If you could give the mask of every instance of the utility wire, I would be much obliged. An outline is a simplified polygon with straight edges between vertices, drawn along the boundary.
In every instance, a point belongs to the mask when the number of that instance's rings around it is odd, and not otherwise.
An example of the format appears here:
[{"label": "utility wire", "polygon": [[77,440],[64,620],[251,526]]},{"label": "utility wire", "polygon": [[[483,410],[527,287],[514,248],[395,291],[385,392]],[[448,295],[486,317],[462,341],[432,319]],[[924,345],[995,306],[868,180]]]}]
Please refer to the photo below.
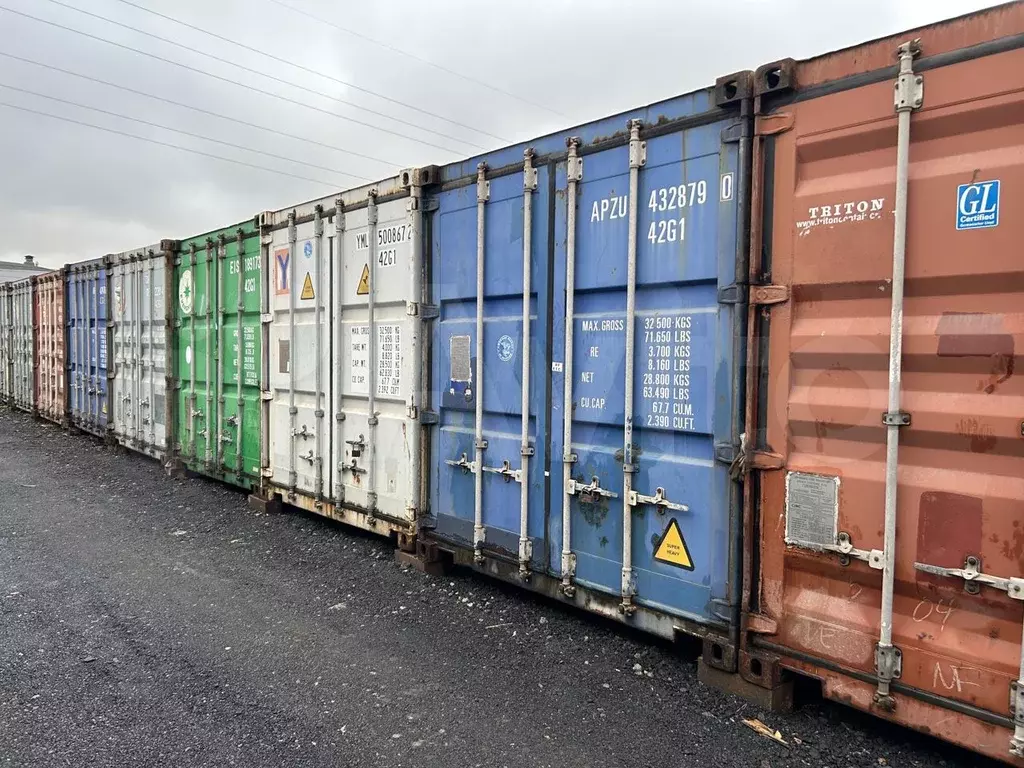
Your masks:
[{"label": "utility wire", "polygon": [[336,183],[315,179],[278,170],[267,167],[206,152],[125,132],[110,128],[18,105],[0,101],[0,106],[38,115],[131,138],[226,162],[314,183],[337,190],[340,185]]},{"label": "utility wire", "polygon": [[345,27],[304,10],[293,6],[281,0],[268,0],[273,3],[295,13],[302,15],[388,50],[413,59],[431,67],[521,102],[538,108],[560,117],[570,119],[566,115],[550,108],[473,77],[449,68],[407,51],[398,48],[352,29]]},{"label": "utility wire", "polygon": [[465,129],[509,144],[508,139],[489,132],[413,105],[360,86],[260,49],[243,43],[229,37],[218,34],[144,6],[131,0],[114,0],[116,1],[216,39],[306,72],[329,80],[355,90]]},{"label": "utility wire", "polygon": [[424,127],[416,123],[392,116],[332,95],[237,63],[233,61],[184,44],[178,41],[160,36],[156,34],[65,3],[58,0],[46,0],[53,4],[128,30],[137,34],[155,39],[178,48],[183,48],[193,53],[282,84],[288,87],[307,92],[366,112],[440,137],[482,149],[482,146],[455,136]]},{"label": "utility wire", "polygon": [[343,115],[243,83],[142,50],[106,39],[75,28],[63,25],[0,5],[0,11],[4,11],[95,40],[157,60],[180,68],[246,89],[250,91],[360,125],[385,133],[448,152],[455,152],[451,148],[436,144]]},{"label": "utility wire", "polygon": [[400,167],[401,164],[322,142],[312,139],[254,123],[248,121],[184,103],[101,79],[9,53],[0,51],[1,56],[113,88],[199,113],[208,115],[288,138],[300,141],[393,167]]},{"label": "utility wire", "polygon": [[370,182],[372,179],[345,171],[324,166],[273,153],[260,150],[207,136],[178,129],[111,111],[64,99],[0,82],[0,87],[80,108],[89,110],[117,118],[127,120],[148,126],[181,134],[193,138],[211,142],[233,148],[267,156],[275,159],[316,168],[363,181]]}]

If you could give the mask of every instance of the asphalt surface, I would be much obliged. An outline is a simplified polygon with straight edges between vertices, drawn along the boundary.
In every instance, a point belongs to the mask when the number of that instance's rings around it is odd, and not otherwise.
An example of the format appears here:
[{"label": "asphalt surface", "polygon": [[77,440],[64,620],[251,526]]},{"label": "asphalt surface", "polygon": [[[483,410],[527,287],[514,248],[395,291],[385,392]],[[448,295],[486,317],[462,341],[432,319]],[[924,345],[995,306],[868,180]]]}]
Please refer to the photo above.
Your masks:
[{"label": "asphalt surface", "polygon": [[[704,766],[756,768],[873,766],[992,766],[963,751],[827,702],[808,704],[785,716],[767,712],[697,683],[694,663],[669,648],[465,571],[435,578],[396,566],[389,543],[301,513],[257,516],[239,492],[201,479],[169,480],[154,461],[105,448],[89,437],[72,437],[23,415],[0,411],[0,766],[370,766],[611,768]],[[755,716],[780,731],[789,748],[756,734],[741,722]]]}]

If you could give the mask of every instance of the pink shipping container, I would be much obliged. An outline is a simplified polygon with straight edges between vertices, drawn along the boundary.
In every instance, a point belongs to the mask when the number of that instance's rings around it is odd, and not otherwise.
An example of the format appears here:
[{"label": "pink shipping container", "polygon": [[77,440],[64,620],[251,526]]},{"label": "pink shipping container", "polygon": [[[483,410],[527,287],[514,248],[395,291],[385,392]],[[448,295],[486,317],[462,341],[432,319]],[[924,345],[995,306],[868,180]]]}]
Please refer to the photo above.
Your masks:
[{"label": "pink shipping container", "polygon": [[66,424],[65,355],[66,329],[64,319],[64,294],[65,274],[63,269],[32,277],[35,327],[35,410],[38,415],[50,421],[60,424]]}]

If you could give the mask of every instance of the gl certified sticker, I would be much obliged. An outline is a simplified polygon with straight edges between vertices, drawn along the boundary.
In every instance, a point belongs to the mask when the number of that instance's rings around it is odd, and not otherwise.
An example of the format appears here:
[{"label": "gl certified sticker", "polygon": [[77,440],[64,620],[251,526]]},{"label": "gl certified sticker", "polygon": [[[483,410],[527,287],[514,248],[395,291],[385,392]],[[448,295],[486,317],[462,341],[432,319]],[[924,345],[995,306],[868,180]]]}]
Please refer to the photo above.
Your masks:
[{"label": "gl certified sticker", "polygon": [[307,258],[312,258],[313,252],[313,245],[311,241],[307,241],[304,243],[303,250],[304,256]]},{"label": "gl certified sticker", "polygon": [[1000,180],[991,180],[959,185],[957,191],[957,207],[956,230],[967,230],[996,227],[999,222]]},{"label": "gl certified sticker", "polygon": [[503,362],[509,362],[513,357],[515,353],[515,342],[510,335],[505,334],[500,337],[497,343],[497,352],[499,359]]}]

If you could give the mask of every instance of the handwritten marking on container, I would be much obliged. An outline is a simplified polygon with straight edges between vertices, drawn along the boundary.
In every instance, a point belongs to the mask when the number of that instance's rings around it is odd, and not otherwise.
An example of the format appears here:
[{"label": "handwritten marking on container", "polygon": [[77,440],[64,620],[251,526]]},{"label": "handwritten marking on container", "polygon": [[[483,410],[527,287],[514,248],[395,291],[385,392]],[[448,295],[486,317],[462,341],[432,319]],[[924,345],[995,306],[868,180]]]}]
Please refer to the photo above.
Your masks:
[{"label": "handwritten marking on container", "polygon": [[935,604],[928,598],[922,598],[916,606],[912,614],[913,621],[920,623],[930,618],[934,614],[941,618],[940,625],[940,633],[945,626],[955,608],[955,601],[951,599],[950,600],[940,599]]},{"label": "handwritten marking on container", "polygon": [[948,691],[956,690],[958,693],[962,693],[964,687],[982,687],[978,679],[981,671],[976,668],[957,666],[936,661],[933,676],[933,688],[941,687]]}]

